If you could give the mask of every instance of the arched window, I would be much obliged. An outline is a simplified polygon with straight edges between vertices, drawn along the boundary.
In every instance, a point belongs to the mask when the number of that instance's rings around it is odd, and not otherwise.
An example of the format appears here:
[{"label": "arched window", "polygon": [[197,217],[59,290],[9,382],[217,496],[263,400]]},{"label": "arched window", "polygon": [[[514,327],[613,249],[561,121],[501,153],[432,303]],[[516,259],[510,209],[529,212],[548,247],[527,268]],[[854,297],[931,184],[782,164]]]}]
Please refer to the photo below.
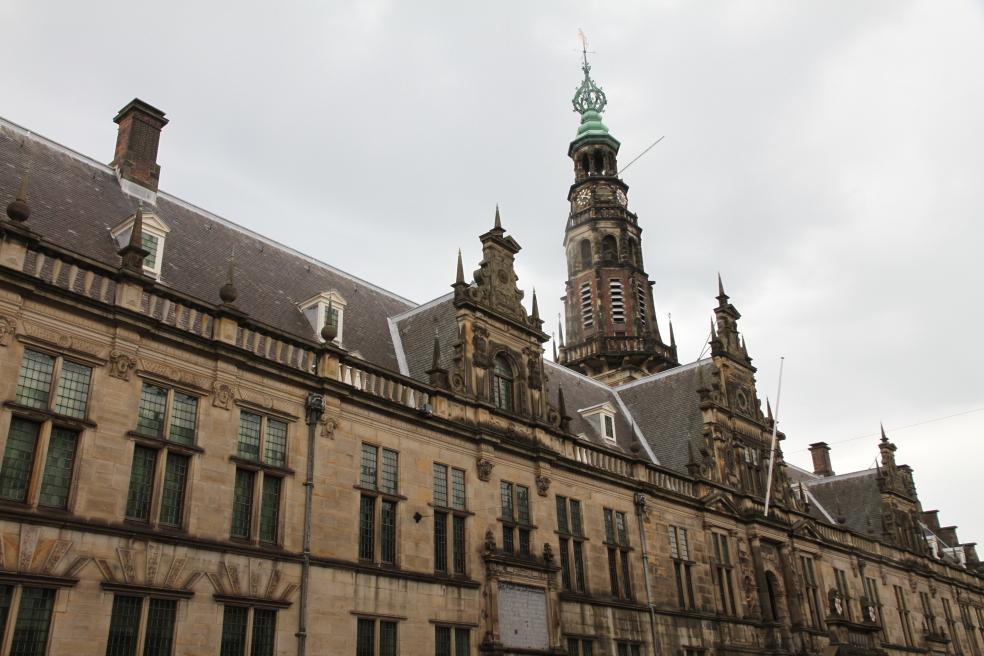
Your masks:
[{"label": "arched window", "polygon": [[506,357],[500,354],[495,357],[493,363],[493,397],[494,403],[498,408],[512,412],[514,406],[513,391],[513,375],[512,368]]},{"label": "arched window", "polygon": [[589,171],[589,159],[587,154],[584,154],[581,158],[581,169],[583,174],[587,175]]},{"label": "arched window", "polygon": [[585,239],[580,242],[580,250],[581,264],[582,268],[589,268],[592,264],[592,252],[590,240]]},{"label": "arched window", "polygon": [[641,267],[641,263],[639,255],[638,244],[635,240],[630,238],[628,241],[629,251],[629,259],[631,264]]},{"label": "arched window", "polygon": [[615,237],[611,235],[603,237],[602,244],[602,259],[605,261],[618,261],[618,254],[617,243]]},{"label": "arched window", "polygon": [[605,173],[604,158],[603,153],[595,151],[593,161],[594,165],[593,169],[595,173],[600,175]]}]

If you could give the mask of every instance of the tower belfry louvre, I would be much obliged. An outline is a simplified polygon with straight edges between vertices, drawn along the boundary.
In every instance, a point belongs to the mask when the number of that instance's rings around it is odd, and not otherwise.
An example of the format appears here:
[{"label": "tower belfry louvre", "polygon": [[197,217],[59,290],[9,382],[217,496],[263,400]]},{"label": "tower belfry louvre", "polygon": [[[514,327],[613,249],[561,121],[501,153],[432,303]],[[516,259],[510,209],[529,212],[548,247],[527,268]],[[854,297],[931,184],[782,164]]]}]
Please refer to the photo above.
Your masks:
[{"label": "tower belfry louvre", "polygon": [[607,104],[607,96],[590,76],[591,67],[584,51],[582,68],[584,77],[571,102],[582,119],[567,153],[574,163],[574,182],[567,193],[570,206],[564,237],[568,274],[564,299],[567,342],[559,348],[559,363],[610,385],[619,385],[678,365],[675,345],[663,343],[655,313],[651,282],[645,270],[641,245],[642,230],[637,215],[628,208],[628,185],[620,178],[617,159],[620,143],[609,131],[600,116]]}]

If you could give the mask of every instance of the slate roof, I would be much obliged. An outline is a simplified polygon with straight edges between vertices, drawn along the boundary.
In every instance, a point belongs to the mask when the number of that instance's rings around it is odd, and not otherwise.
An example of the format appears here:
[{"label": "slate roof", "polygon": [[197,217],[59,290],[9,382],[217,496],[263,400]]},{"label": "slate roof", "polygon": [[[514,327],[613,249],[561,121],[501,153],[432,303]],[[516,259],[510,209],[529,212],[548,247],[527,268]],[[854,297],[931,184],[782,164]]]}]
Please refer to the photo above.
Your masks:
[{"label": "slate roof", "polygon": [[692,441],[696,447],[703,430],[703,421],[697,391],[702,386],[702,375],[711,376],[712,359],[708,358],[678,367],[615,388],[616,392],[632,414],[658,461],[663,466],[685,473],[689,455],[687,442]]},{"label": "slate roof", "polygon": [[[296,306],[321,292],[336,290],[346,301],[343,346],[379,366],[398,369],[386,318],[414,307],[414,303],[297,252],[167,194],[158,193],[156,207],[147,207],[170,228],[164,247],[161,283],[188,295],[210,303],[219,303],[218,290],[225,281],[227,259],[234,249],[238,263],[235,283],[239,293],[236,306],[253,318],[300,338],[316,339],[316,332]],[[32,213],[27,226],[53,243],[114,267],[119,265],[118,247],[109,232],[133,215],[137,201],[122,191],[113,169],[32,134],[18,126],[0,119],[0,198],[4,207],[16,194],[26,162],[30,163],[29,203]]]},{"label": "slate roof", "polygon": [[877,469],[869,469],[840,475],[825,477],[818,477],[812,481],[804,480],[803,485],[821,506],[823,510],[811,508],[811,512],[819,518],[829,520],[825,515],[836,520],[840,517],[844,518],[846,527],[863,535],[871,535],[880,536],[882,524],[881,517],[881,497],[877,481]]}]

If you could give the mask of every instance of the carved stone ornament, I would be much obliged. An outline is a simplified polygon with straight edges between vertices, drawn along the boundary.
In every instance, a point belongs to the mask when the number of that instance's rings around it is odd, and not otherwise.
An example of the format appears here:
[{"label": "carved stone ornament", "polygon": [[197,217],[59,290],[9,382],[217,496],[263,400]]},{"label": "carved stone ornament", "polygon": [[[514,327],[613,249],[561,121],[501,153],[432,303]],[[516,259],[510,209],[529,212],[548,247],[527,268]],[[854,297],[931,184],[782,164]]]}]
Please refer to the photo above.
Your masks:
[{"label": "carved stone ornament", "polygon": [[473,348],[473,365],[480,368],[489,368],[491,365],[491,360],[489,355],[488,336],[488,330],[481,326],[475,326],[473,330],[472,344]]},{"label": "carved stone ornament", "polygon": [[545,563],[549,565],[553,564],[554,560],[554,556],[551,544],[549,543],[544,543],[542,556]]},{"label": "carved stone ornament", "polygon": [[494,465],[491,461],[485,458],[479,458],[476,463],[477,475],[481,481],[486,482],[490,480]]},{"label": "carved stone ornament", "polygon": [[828,597],[830,604],[830,610],[831,614],[837,617],[843,617],[844,613],[844,602],[843,597],[839,590],[835,589],[831,589],[828,593]]},{"label": "carved stone ornament", "polygon": [[496,549],[496,545],[495,536],[492,530],[488,529],[485,534],[484,539],[484,549],[486,553],[493,553]]},{"label": "carved stone ornament", "polygon": [[0,346],[7,346],[9,343],[9,336],[15,333],[16,326],[16,322],[14,318],[6,316],[0,316]]},{"label": "carved stone ornament", "polygon": [[334,432],[337,427],[337,421],[333,418],[323,414],[321,422],[322,425],[321,436],[330,439],[334,439]]},{"label": "carved stone ornament", "polygon": [[110,353],[109,361],[110,363],[109,370],[109,374],[113,377],[126,381],[129,380],[131,371],[136,367],[137,363],[136,359],[130,355],[115,350]]},{"label": "carved stone ornament", "polygon": [[227,410],[231,408],[233,403],[234,397],[233,389],[230,385],[223,383],[215,382],[212,387],[213,397],[213,406]]},{"label": "carved stone ornament", "polygon": [[545,475],[540,474],[535,477],[536,488],[539,496],[543,497],[547,496],[548,491],[551,483],[551,479]]}]

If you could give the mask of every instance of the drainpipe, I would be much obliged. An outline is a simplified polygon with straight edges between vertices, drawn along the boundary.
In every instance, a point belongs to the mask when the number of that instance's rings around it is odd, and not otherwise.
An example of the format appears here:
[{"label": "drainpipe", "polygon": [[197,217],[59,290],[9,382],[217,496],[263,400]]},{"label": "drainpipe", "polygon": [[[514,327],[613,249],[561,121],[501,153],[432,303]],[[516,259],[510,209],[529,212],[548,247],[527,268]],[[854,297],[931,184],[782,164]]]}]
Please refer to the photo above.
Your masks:
[{"label": "drainpipe", "polygon": [[315,436],[317,424],[322,416],[325,408],[325,401],[322,395],[314,393],[309,393],[305,405],[306,414],[305,418],[308,429],[307,462],[306,466],[304,520],[302,544],[302,567],[300,587],[300,601],[297,636],[298,642],[298,656],[305,656],[307,632],[306,630],[307,618],[310,563],[310,544],[312,515],[313,481],[316,443]]},{"label": "drainpipe", "polygon": [[652,651],[653,656],[659,656],[657,637],[657,623],[650,580],[650,573],[648,553],[643,526],[643,520],[646,508],[646,496],[637,492],[634,496],[634,502],[639,532],[641,555],[644,573],[644,581],[650,620]]}]

